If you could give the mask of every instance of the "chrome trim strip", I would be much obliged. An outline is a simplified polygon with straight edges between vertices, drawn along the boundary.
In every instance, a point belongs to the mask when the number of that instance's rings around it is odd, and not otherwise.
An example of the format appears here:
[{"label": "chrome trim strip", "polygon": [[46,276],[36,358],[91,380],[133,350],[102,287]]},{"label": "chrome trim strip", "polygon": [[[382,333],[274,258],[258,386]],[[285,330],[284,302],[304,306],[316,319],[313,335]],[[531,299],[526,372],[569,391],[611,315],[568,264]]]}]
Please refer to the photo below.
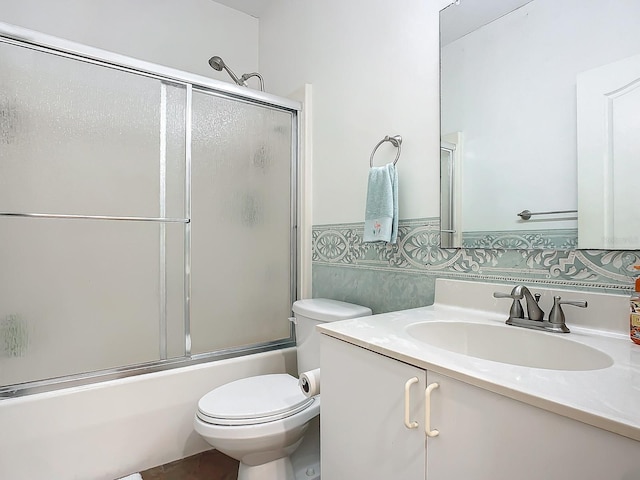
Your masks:
[{"label": "chrome trim strip", "polygon": [[[187,85],[186,92],[185,119],[185,194],[184,215],[190,219],[192,214],[191,202],[192,148],[192,139],[193,89],[191,85]],[[185,225],[184,236],[184,313],[185,355],[190,358],[191,355],[192,343],[190,326],[191,310],[191,223]]]},{"label": "chrome trim strip", "polygon": [[[290,183],[291,225],[290,248],[291,252],[290,261],[291,288],[290,295],[290,306],[298,299],[298,289],[299,285],[298,278],[298,256],[299,252],[298,243],[299,236],[298,227],[298,179],[299,165],[301,156],[300,151],[301,146],[300,137],[300,125],[298,112],[292,112],[291,117],[291,164]],[[294,322],[290,322],[290,339],[295,342],[295,326]]]},{"label": "chrome trim strip", "polygon": [[4,212],[0,212],[0,216],[27,218],[63,219],[70,219],[74,220],[78,219],[89,220],[127,221],[165,223],[181,223],[190,224],[190,218],[175,218],[153,217],[118,216],[86,215],[64,214],[23,213]]},{"label": "chrome trim strip", "polygon": [[257,102],[253,99],[249,98],[244,98],[230,95],[226,92],[214,90],[209,88],[196,85],[192,86],[196,92],[200,94],[204,94],[228,100],[253,106],[254,107],[259,107],[278,110],[283,110],[289,112],[293,112],[297,111],[289,108],[283,108],[279,106],[262,102]]},{"label": "chrome trim strip", "polygon": [[92,372],[53,378],[49,379],[5,386],[0,388],[0,401],[35,394],[115,380],[139,375],[165,371],[173,369],[187,367],[199,364],[287,348],[295,347],[295,343],[288,339],[281,339],[275,341],[262,343],[248,346],[226,349],[210,353],[195,355],[190,358],[175,358]]},{"label": "chrome trim strip", "polygon": [[89,61],[116,68],[126,68],[137,73],[162,79],[169,79],[181,83],[187,83],[223,92],[235,98],[248,98],[254,100],[254,102],[292,110],[301,110],[301,104],[295,101],[233,84],[159,65],[59,38],[6,23],[0,21],[0,39],[12,44],[12,40],[22,42],[29,47],[40,51],[43,47],[65,56],[79,56],[84,61]]},{"label": "chrome trim strip", "polygon": [[[164,76],[141,70],[116,63],[112,63],[102,59],[99,55],[95,57],[86,56],[82,54],[69,51],[65,49],[60,49],[43,44],[33,43],[26,41],[5,36],[2,30],[2,24],[0,21],[0,43],[4,43],[10,45],[56,56],[89,64],[121,71],[127,73],[167,82],[175,82],[176,85],[185,85],[185,82],[178,81]],[[41,35],[48,36],[36,32],[36,35]]]},{"label": "chrome trim strip", "polygon": [[[291,261],[291,306],[299,297],[298,273],[300,270],[300,260],[299,255],[300,251],[298,243],[299,239],[298,222],[299,217],[298,206],[298,188],[300,180],[297,175],[300,170],[301,147],[300,136],[300,112],[291,112]],[[296,334],[296,329],[295,322],[289,322],[289,337],[295,344]]]},{"label": "chrome trim strip", "polygon": [[[167,359],[167,280],[166,257],[166,224],[160,224],[159,229],[159,328],[159,357],[163,360]],[[166,216],[167,161],[167,85],[163,81],[160,85],[160,143],[159,176],[159,211],[161,218]]]}]

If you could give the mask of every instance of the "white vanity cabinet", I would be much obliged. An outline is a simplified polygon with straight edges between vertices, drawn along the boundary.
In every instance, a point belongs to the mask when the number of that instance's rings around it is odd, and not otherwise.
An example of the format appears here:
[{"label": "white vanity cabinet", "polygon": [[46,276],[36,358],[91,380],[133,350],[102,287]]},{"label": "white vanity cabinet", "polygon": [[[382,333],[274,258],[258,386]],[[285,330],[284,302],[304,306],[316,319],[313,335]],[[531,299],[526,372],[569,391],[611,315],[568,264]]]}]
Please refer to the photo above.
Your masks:
[{"label": "white vanity cabinet", "polygon": [[410,419],[423,425],[424,412],[420,411],[421,397],[425,389],[426,371],[335,339],[321,335],[321,470],[323,480],[412,480],[425,478],[426,458],[424,431],[419,428],[407,429],[404,424],[404,388],[407,380],[417,377],[419,381],[410,387]]},{"label": "white vanity cabinet", "polygon": [[[552,413],[446,376],[422,369],[323,334],[321,341],[322,400],[321,415],[321,437],[322,475],[325,480],[363,479],[370,480],[561,480],[640,480],[640,442]],[[427,386],[435,383],[439,386],[432,390],[428,402],[425,393]],[[437,436],[427,437],[425,427],[439,431]],[[405,393],[408,389],[408,419],[405,418]],[[416,429],[405,426],[405,420],[417,422]],[[430,403],[430,418],[425,418],[425,407]],[[418,382],[406,385],[414,377]]]}]

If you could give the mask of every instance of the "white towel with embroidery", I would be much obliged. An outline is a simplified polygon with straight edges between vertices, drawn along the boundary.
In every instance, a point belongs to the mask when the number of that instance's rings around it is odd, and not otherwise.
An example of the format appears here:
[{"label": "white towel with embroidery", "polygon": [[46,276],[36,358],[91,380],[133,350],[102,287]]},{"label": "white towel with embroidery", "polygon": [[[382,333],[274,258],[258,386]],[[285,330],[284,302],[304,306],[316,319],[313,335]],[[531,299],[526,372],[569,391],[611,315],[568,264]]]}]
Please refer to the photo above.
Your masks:
[{"label": "white towel with embroidery", "polygon": [[390,243],[396,243],[398,226],[398,180],[396,166],[390,163],[381,167],[371,167],[369,172],[363,242],[375,242],[382,241]]}]

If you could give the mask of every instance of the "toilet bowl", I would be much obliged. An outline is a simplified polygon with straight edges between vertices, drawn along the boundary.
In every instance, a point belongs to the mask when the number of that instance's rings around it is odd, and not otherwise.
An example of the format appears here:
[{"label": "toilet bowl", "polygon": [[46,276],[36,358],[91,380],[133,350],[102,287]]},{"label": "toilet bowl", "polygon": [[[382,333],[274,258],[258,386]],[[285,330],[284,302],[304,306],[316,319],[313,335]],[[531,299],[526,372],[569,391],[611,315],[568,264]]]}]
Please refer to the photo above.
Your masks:
[{"label": "toilet bowl", "polygon": [[[223,453],[239,461],[238,480],[298,480],[303,477],[295,474],[290,457],[302,443],[310,422],[320,414],[320,395],[309,397],[305,396],[299,386],[298,379],[288,374],[281,373],[256,376],[240,379],[216,388],[201,398],[194,419],[194,429],[211,445]],[[293,310],[296,315],[292,320],[296,325],[296,338],[299,373],[319,367],[319,335],[314,328],[319,323],[371,315],[371,310],[365,307],[327,299],[299,300],[293,304]],[[306,479],[314,469],[302,468]],[[315,468],[319,468],[319,449],[316,456]]]},{"label": "toilet bowl", "polygon": [[277,479],[288,480],[295,480],[289,456],[301,443],[309,421],[320,413],[320,396],[308,398],[302,394],[296,378],[287,374],[272,374],[251,377],[235,381],[218,388],[204,396],[199,402],[194,424],[195,430],[209,443],[225,454],[240,461],[239,480]]}]

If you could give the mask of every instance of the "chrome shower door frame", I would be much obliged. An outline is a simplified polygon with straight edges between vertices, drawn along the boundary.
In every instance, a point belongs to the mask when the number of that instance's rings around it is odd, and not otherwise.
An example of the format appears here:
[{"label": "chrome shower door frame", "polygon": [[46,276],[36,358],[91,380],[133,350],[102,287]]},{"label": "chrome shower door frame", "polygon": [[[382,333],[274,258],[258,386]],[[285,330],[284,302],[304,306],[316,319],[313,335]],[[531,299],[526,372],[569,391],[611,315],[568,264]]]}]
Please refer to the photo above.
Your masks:
[{"label": "chrome shower door frame", "polygon": [[[166,218],[166,164],[160,163],[160,216],[154,217],[54,214],[35,212],[0,212],[0,217],[48,218],[111,221],[154,222],[160,224],[160,262],[164,262],[165,236],[164,226],[168,223],[184,223],[184,337],[185,356],[177,358],[167,358],[167,326],[165,293],[160,295],[160,310],[159,327],[160,331],[159,360],[145,363],[115,368],[5,386],[0,386],[0,399],[36,393],[170,369],[200,363],[295,346],[294,328],[291,324],[289,337],[268,342],[192,355],[191,350],[190,311],[191,285],[191,164],[192,96],[194,88],[232,100],[279,110],[291,114],[291,132],[290,203],[291,207],[290,242],[290,298],[294,301],[297,295],[297,249],[299,145],[300,128],[299,122],[301,106],[298,102],[186,72],[80,44],[23,28],[0,22],[0,43],[9,44],[158,80],[162,83],[163,92],[166,84],[184,87],[186,94],[185,117],[185,179],[184,218]],[[166,272],[163,265],[160,270],[160,290],[166,282]]]}]

